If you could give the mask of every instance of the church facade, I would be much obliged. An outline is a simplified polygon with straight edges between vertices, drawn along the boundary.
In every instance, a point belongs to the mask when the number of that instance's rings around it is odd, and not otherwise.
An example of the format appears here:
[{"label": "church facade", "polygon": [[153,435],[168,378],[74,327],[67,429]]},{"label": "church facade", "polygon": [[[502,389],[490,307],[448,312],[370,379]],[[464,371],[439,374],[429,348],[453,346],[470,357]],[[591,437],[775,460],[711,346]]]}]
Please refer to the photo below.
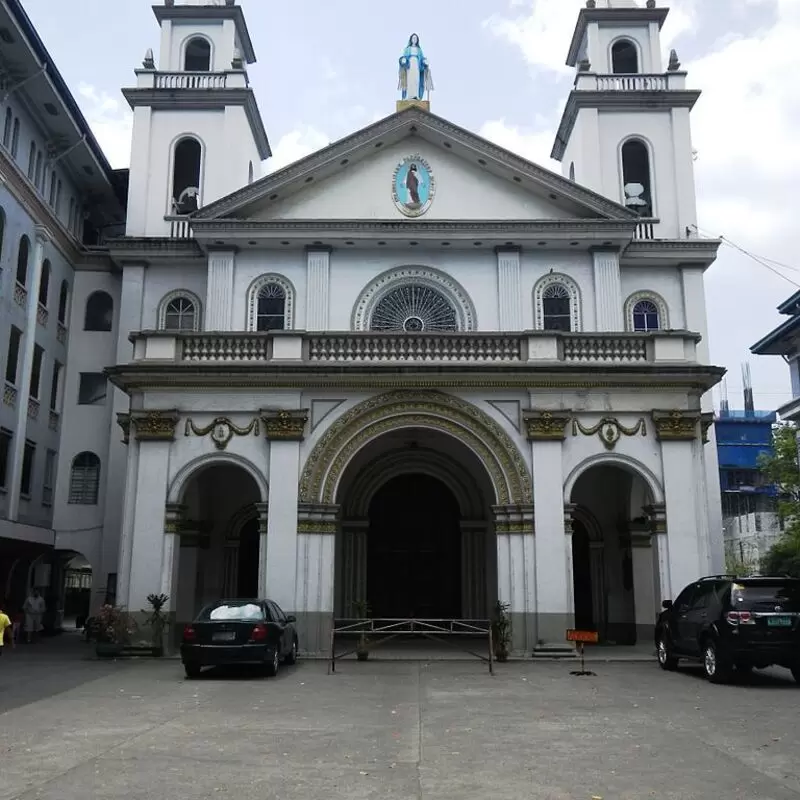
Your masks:
[{"label": "church facade", "polygon": [[[242,10],[235,3],[155,6],[161,31],[161,53],[148,55],[125,96],[135,113],[125,236],[106,242],[113,269],[75,274],[73,317],[100,291],[109,298],[114,321],[102,342],[74,325],[69,334],[71,374],[104,374],[112,385],[100,424],[87,424],[87,407],[65,401],[54,522],[62,546],[92,555],[98,585],[114,575],[116,603],[138,611],[151,593],[165,592],[174,621],[188,622],[204,603],[220,596],[267,596],[298,618],[303,651],[324,651],[334,619],[359,616],[364,603],[380,618],[487,619],[500,601],[511,613],[514,649],[521,653],[563,642],[566,627],[594,628],[606,642],[647,641],[657,609],[691,580],[722,567],[721,513],[709,395],[723,371],[709,364],[703,278],[719,243],[697,239],[689,112],[697,99],[675,57],[663,67],[658,36],[668,10],[591,3],[579,15],[568,58],[577,73],[552,152],[565,167],[558,176],[430,112],[431,66],[413,35],[399,63],[403,96],[396,113],[264,178],[257,166],[270,156],[269,142],[246,71],[256,57]],[[70,502],[77,457],[93,453],[103,491],[96,505]]]}]

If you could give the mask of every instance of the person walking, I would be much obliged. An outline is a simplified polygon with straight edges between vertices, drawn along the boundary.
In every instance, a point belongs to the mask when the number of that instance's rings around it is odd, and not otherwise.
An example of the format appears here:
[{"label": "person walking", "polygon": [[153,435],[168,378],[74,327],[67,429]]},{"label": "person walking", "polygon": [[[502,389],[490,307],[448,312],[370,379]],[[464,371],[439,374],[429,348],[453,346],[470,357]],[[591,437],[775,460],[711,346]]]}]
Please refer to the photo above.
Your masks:
[{"label": "person walking", "polygon": [[43,630],[42,619],[46,609],[46,604],[38,588],[34,588],[25,601],[23,608],[25,615],[25,621],[24,625],[27,642],[30,643]]},{"label": "person walking", "polygon": [[10,646],[14,648],[14,641],[12,633],[11,634],[12,623],[8,615],[4,611],[2,606],[0,606],[0,656],[2,656],[5,648],[5,642],[8,637]]}]

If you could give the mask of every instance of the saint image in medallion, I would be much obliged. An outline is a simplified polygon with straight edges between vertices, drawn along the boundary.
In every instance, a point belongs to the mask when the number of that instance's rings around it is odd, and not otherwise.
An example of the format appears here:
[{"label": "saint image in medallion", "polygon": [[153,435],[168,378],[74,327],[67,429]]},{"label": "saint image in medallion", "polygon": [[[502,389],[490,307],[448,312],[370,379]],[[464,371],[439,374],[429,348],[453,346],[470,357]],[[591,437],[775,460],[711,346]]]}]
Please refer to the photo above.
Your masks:
[{"label": "saint image in medallion", "polygon": [[410,156],[403,160],[395,170],[393,192],[395,202],[399,210],[407,216],[420,216],[426,212],[433,198],[434,190],[434,182],[430,167],[425,160],[417,156]]}]

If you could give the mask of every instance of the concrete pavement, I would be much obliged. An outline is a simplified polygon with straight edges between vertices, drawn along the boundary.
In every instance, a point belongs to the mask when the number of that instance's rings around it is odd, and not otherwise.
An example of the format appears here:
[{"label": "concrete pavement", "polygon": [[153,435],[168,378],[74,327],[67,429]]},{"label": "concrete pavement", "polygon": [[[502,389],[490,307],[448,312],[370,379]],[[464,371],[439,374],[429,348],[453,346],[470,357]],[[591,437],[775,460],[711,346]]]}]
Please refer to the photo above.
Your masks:
[{"label": "concrete pavement", "polygon": [[[408,798],[520,800],[524,798],[630,800],[643,798],[797,800],[800,793],[796,724],[800,690],[783,670],[758,675],[736,686],[709,686],[694,669],[665,674],[653,663],[594,663],[595,678],[571,677],[576,662],[499,664],[493,678],[480,662],[340,662],[335,675],[327,675],[325,662],[301,662],[272,680],[247,672],[215,673],[187,682],[176,661],[94,662],[51,659],[49,670],[66,674],[85,667],[87,679],[34,702],[18,703],[0,716],[0,800],[179,799],[220,797],[301,799]],[[11,657],[0,665],[0,696],[17,691],[10,669]]]}]

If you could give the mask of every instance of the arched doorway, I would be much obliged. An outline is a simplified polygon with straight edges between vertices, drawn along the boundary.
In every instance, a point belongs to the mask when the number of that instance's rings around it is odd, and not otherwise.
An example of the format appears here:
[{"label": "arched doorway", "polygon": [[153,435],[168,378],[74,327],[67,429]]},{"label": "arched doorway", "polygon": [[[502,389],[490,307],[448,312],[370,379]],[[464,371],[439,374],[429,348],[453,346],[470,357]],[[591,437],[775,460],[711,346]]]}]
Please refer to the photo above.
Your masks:
[{"label": "arched doorway", "polygon": [[601,643],[632,645],[651,636],[653,620],[655,616],[658,580],[656,550],[652,543],[647,518],[653,499],[648,483],[638,473],[617,464],[599,463],[583,472],[574,483],[570,498],[572,505],[572,567],[575,626],[581,629],[598,631]]},{"label": "arched doorway", "polygon": [[461,617],[461,550],[460,511],[453,493],[438,479],[425,474],[411,473],[390,479],[377,491],[369,505],[369,524],[367,538],[367,600],[375,617],[442,619]]},{"label": "arched doorway", "polygon": [[176,614],[179,621],[190,621],[205,604],[221,597],[234,598],[256,598],[259,592],[260,534],[259,504],[266,502],[262,488],[247,469],[231,461],[213,461],[199,467],[185,482],[180,498],[181,516],[180,524],[181,540],[178,568]]}]

